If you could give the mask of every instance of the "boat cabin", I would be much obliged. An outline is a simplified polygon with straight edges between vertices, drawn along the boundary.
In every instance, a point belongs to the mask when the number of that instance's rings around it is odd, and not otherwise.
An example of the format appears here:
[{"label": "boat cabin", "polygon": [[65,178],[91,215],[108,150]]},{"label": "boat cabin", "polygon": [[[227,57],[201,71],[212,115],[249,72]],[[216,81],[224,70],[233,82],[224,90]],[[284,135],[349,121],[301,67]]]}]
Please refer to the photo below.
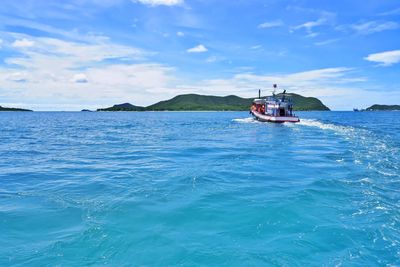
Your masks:
[{"label": "boat cabin", "polygon": [[280,98],[274,95],[269,97],[265,99],[254,99],[253,103],[252,104],[251,110],[263,114],[265,114],[273,116],[293,116],[293,105],[291,100],[284,95]]},{"label": "boat cabin", "polygon": [[274,116],[293,116],[293,106],[292,102],[289,98],[285,98],[284,94],[281,99],[275,96],[267,97],[266,102],[266,110],[265,114],[268,114]]}]

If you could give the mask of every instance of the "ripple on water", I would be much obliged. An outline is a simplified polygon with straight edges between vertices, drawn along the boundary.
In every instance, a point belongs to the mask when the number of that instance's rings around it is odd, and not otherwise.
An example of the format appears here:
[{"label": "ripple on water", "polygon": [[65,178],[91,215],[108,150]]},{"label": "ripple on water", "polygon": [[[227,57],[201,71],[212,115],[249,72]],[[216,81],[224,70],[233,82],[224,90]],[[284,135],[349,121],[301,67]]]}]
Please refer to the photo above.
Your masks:
[{"label": "ripple on water", "polygon": [[[371,118],[365,113],[325,112],[300,113],[301,122],[296,124],[272,124],[255,121],[244,112],[138,113],[39,113],[7,114],[0,116],[0,173],[0,265],[126,265],[239,265],[245,262],[251,265],[361,265],[399,265],[400,236],[399,189],[399,133],[383,122],[399,120],[390,113],[382,112]],[[382,130],[383,125],[391,134],[386,135]]]}]

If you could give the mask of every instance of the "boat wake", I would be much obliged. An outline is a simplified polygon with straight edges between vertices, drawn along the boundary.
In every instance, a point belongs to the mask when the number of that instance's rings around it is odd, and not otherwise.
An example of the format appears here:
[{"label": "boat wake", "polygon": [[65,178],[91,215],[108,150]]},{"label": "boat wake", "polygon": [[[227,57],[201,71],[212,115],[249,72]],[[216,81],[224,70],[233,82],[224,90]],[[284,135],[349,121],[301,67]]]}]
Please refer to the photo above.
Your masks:
[{"label": "boat wake", "polygon": [[[311,119],[301,119],[300,122],[296,123],[289,122],[285,122],[281,124],[289,127],[293,127],[299,125],[319,128],[323,130],[331,130],[337,132],[343,133],[347,133],[354,132],[355,128],[348,126],[342,126],[329,123],[324,123],[317,120]],[[242,123],[264,123],[266,122],[261,122],[257,120],[252,117],[249,117],[245,118],[240,118],[232,119],[233,122]]]},{"label": "boat wake", "polygon": [[241,118],[233,119],[232,121],[240,123],[260,123],[260,122],[256,120],[252,117],[247,117],[249,118]]},{"label": "boat wake", "polygon": [[[323,151],[319,159],[329,166],[336,166],[339,171],[338,175],[332,176],[328,179],[319,179],[313,183],[312,187],[324,190],[326,185],[332,190],[341,190],[351,188],[351,196],[345,201],[349,204],[342,210],[351,212],[351,221],[367,221],[371,225],[377,225],[378,234],[373,240],[373,247],[376,239],[381,243],[391,243],[394,248],[399,244],[396,238],[399,232],[394,226],[399,225],[400,219],[398,212],[400,206],[397,199],[400,182],[400,147],[396,144],[391,136],[376,132],[372,129],[355,126],[342,125],[338,123],[313,119],[300,119],[299,123],[289,123],[277,124],[287,128],[288,132],[297,138],[289,139],[287,144],[296,145],[300,139],[309,150],[310,154],[315,151],[316,155]],[[249,118],[235,119],[233,121],[241,123],[255,123],[255,119]],[[284,133],[274,126],[268,129],[278,134]],[[310,168],[318,168],[318,162],[315,166],[310,164]],[[320,138],[323,142],[312,142]],[[327,173],[333,171],[333,170],[326,169]],[[393,202],[394,198],[398,202]]]},{"label": "boat wake", "polygon": [[347,126],[338,125],[330,123],[324,123],[316,120],[308,119],[304,119],[295,125],[314,127],[324,130],[329,130],[351,142],[351,148],[354,158],[354,163],[360,165],[364,165],[369,169],[377,172],[385,176],[394,176],[399,177],[398,169],[400,169],[399,160],[400,149],[397,147],[390,144],[391,142],[382,136],[378,136],[369,130]]},{"label": "boat wake", "polygon": [[340,133],[346,133],[346,134],[355,132],[356,130],[355,128],[348,126],[343,126],[330,123],[324,123],[317,120],[309,119],[302,119],[297,125],[309,126],[310,127],[315,127],[319,128],[323,130],[331,130]]}]

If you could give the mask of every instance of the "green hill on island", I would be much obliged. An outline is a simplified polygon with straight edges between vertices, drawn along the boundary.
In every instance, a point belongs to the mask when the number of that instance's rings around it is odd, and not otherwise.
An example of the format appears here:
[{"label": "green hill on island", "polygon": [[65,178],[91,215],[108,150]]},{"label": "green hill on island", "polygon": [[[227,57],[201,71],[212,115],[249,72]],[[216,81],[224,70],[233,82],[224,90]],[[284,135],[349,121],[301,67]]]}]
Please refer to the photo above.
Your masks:
[{"label": "green hill on island", "polygon": [[[179,95],[171,99],[156,103],[147,107],[141,107],[132,105],[128,103],[117,105],[109,108],[99,109],[97,111],[145,111],[143,110],[152,111],[247,111],[249,108],[254,98],[243,98],[233,95],[223,97],[219,96],[213,96],[193,94],[187,94],[183,95]],[[330,110],[319,99],[312,97],[305,97],[295,94],[288,94],[286,95],[292,98],[294,105],[294,110],[299,111],[307,111],[316,110],[321,111]]]},{"label": "green hill on island", "polygon": [[145,109],[144,107],[136,106],[129,103],[124,103],[122,104],[118,104],[108,108],[98,109],[96,110],[99,111],[144,111]]},{"label": "green hill on island", "polygon": [[[292,99],[294,105],[293,108],[296,111],[329,111],[330,109],[322,103],[322,101],[317,98],[313,97],[305,97],[297,94],[291,93],[286,95]],[[280,97],[283,95],[279,94],[277,95]]]},{"label": "green hill on island", "polygon": [[368,111],[391,111],[400,110],[400,105],[382,105],[376,104],[371,106],[366,109]]},{"label": "green hill on island", "polygon": [[31,111],[33,110],[18,108],[12,108],[4,107],[0,106],[0,111]]},{"label": "green hill on island", "polygon": [[251,100],[232,95],[223,97],[217,96],[211,96],[192,94],[187,94],[185,95],[179,95],[169,100],[163,101],[157,103],[147,107],[146,110],[163,111],[167,110],[170,111],[216,111],[233,110],[231,111],[247,110],[251,104]]}]

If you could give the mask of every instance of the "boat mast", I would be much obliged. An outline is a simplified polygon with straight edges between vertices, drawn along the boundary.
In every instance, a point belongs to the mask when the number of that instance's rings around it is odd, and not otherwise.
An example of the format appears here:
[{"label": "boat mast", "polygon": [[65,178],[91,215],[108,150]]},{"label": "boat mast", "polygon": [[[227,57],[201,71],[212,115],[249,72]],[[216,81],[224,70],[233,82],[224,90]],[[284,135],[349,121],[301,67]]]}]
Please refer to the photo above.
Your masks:
[{"label": "boat mast", "polygon": [[273,92],[272,93],[275,98],[275,96],[277,86],[277,84],[273,84]]},{"label": "boat mast", "polygon": [[284,90],[282,94],[282,98],[281,101],[284,102],[285,98],[286,90]]}]

